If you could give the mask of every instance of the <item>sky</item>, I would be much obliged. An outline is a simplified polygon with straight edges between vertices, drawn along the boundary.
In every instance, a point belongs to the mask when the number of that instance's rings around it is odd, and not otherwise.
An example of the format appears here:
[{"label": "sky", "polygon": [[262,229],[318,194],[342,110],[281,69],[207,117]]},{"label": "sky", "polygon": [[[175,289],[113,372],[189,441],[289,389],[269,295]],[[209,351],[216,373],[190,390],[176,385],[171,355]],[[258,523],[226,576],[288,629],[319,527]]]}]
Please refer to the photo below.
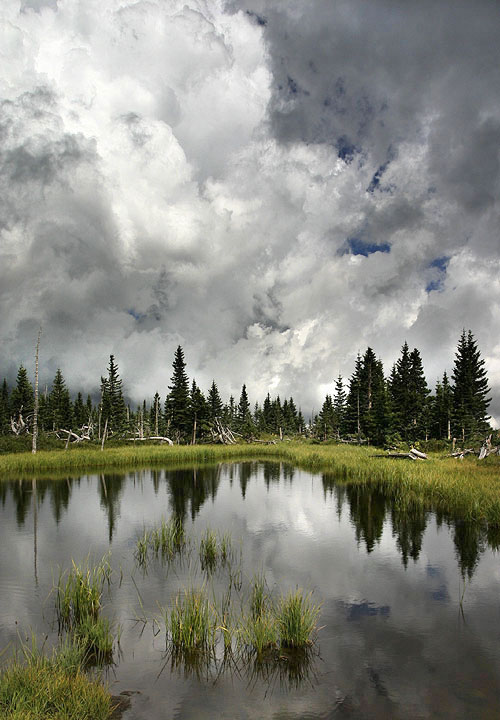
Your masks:
[{"label": "sky", "polygon": [[496,0],[422,0],[418,3],[377,0],[2,0],[0,10],[0,374],[13,380],[21,362],[32,371],[37,332],[41,323],[40,378],[49,384],[59,366],[72,391],[94,392],[113,352],[131,402],[167,393],[175,347],[183,345],[188,373],[205,390],[215,378],[225,400],[245,383],[252,403],[270,395],[292,396],[305,413],[318,409],[340,373],[348,379],[357,354],[372,346],[388,374],[405,341],[420,350],[430,387],[452,366],[461,329],[471,329],[484,359],[492,391],[491,416],[500,424],[500,15]]}]

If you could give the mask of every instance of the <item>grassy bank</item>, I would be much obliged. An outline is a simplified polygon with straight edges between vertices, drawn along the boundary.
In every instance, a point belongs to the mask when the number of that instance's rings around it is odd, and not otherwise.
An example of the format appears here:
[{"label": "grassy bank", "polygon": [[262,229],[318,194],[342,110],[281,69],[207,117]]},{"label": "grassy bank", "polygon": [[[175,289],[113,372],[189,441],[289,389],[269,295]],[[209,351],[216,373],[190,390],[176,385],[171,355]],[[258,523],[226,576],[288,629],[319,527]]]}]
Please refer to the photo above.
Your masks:
[{"label": "grassy bank", "polygon": [[192,446],[140,446],[107,448],[103,452],[93,448],[72,448],[67,451],[42,451],[34,455],[26,453],[0,455],[0,478],[28,477],[42,474],[62,472],[70,473],[156,467],[168,468],[226,461],[265,459],[287,462],[299,468],[315,472],[330,473],[339,481],[360,484],[374,484],[391,493],[397,502],[404,505],[417,502],[458,514],[466,519],[486,521],[500,525],[500,460],[496,455],[479,462],[475,457],[459,460],[431,455],[428,460],[415,462],[378,457],[381,452],[373,448],[336,445],[319,445],[286,441],[276,445],[244,444],[229,446],[208,445]]}]

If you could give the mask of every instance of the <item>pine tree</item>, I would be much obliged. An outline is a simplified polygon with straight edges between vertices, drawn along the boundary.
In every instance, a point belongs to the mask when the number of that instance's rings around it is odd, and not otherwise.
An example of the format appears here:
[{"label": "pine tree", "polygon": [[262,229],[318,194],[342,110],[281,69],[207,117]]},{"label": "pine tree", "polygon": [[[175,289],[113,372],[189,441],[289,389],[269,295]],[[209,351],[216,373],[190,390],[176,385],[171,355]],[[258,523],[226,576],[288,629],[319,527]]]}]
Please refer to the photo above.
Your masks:
[{"label": "pine tree", "polygon": [[245,383],[242,388],[237,409],[237,423],[239,430],[245,434],[251,434],[253,427],[253,423],[250,410],[250,405]]},{"label": "pine tree", "polygon": [[115,361],[114,355],[111,354],[108,367],[108,378],[101,377],[101,397],[102,419],[102,423],[108,422],[108,431],[118,432],[124,429],[126,422],[126,408],[122,391],[122,381],[119,376],[118,367]]},{"label": "pine tree", "polygon": [[0,392],[0,434],[5,434],[9,431],[10,425],[9,391],[6,379],[4,379],[2,385]]},{"label": "pine tree", "polygon": [[315,432],[322,440],[326,440],[332,437],[336,434],[335,419],[332,397],[327,393],[320,412],[317,417],[315,425]]},{"label": "pine tree", "polygon": [[165,403],[165,413],[167,425],[167,433],[176,434],[179,441],[186,440],[191,438],[192,427],[190,403],[189,382],[188,377],[185,370],[186,364],[182,347],[179,345],[176,349],[172,365],[173,369],[173,373],[171,379],[171,383],[168,387],[169,391]]},{"label": "pine tree", "polygon": [[83,400],[82,393],[78,391],[77,397],[74,403],[73,410],[73,415],[75,427],[80,428],[88,422],[88,417],[85,405],[84,406]]},{"label": "pine tree", "polygon": [[47,417],[49,426],[52,430],[67,429],[71,429],[73,422],[73,412],[69,392],[66,386],[61,370],[57,369],[48,399]]},{"label": "pine tree", "polygon": [[484,360],[482,359],[472,332],[463,330],[462,334],[458,343],[452,377],[454,385],[453,390],[453,423],[454,433],[464,440],[478,433],[483,433],[489,428],[487,410],[492,399],[488,397],[489,389],[487,376],[484,366]]},{"label": "pine tree", "polygon": [[155,437],[160,435],[160,432],[163,436],[164,427],[163,429],[163,415],[161,407],[161,400],[160,396],[158,392],[156,392],[150,409],[150,420],[149,422],[152,432]]},{"label": "pine tree", "polygon": [[272,405],[271,400],[269,392],[264,400],[263,407],[263,430],[269,432],[273,430],[273,416]]},{"label": "pine tree", "polygon": [[436,385],[435,395],[431,404],[431,430],[432,436],[438,439],[451,439],[451,423],[453,411],[453,392],[446,372],[444,372],[442,382],[438,381]]},{"label": "pine tree", "polygon": [[222,416],[223,405],[222,400],[220,396],[218,388],[214,380],[213,381],[209,391],[207,400],[209,409],[209,417],[212,422],[217,418]]},{"label": "pine tree", "polygon": [[335,386],[335,391],[333,399],[333,407],[335,418],[335,424],[338,436],[344,435],[346,428],[345,420],[347,396],[345,391],[341,374],[339,373]]},{"label": "pine tree", "polygon": [[423,365],[419,351],[415,347],[410,355],[410,363],[409,396],[411,420],[411,424],[410,439],[415,440],[419,438],[426,438],[429,430],[428,396],[429,392],[423,369]]},{"label": "pine tree", "polygon": [[11,414],[17,418],[21,412],[26,422],[27,417],[33,412],[34,400],[34,393],[33,388],[28,378],[27,371],[22,364],[17,372],[16,385],[13,389],[11,395]]},{"label": "pine tree", "polygon": [[358,353],[355,363],[354,371],[349,381],[349,387],[346,405],[346,426],[348,432],[361,438],[361,382],[362,360],[360,354]]},{"label": "pine tree", "polygon": [[206,424],[209,414],[209,408],[206,400],[202,392],[193,378],[190,396],[190,405],[192,421],[192,443],[195,444],[197,437],[201,436],[206,429]]}]

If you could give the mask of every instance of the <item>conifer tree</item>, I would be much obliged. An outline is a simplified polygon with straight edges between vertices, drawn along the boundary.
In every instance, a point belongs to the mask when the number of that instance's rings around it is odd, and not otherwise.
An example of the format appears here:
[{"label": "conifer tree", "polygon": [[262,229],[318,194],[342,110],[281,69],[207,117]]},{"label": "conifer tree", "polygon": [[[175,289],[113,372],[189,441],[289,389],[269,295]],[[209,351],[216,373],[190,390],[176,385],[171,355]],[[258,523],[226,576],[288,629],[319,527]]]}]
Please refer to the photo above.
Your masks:
[{"label": "conifer tree", "polygon": [[335,391],[333,399],[333,407],[335,419],[335,424],[338,436],[343,436],[346,430],[345,425],[346,406],[347,396],[344,388],[342,375],[339,373],[335,386]]},{"label": "conifer tree", "polygon": [[362,360],[360,354],[358,353],[355,363],[354,371],[349,381],[349,387],[346,405],[346,425],[348,433],[355,434],[360,440],[361,436],[361,382]]},{"label": "conifer tree", "polygon": [[273,431],[273,416],[272,405],[271,400],[269,392],[264,400],[263,407],[263,429],[266,431]]},{"label": "conifer tree", "polygon": [[165,413],[167,425],[167,433],[175,433],[180,441],[190,439],[191,435],[192,427],[190,403],[189,382],[188,377],[185,370],[186,364],[182,347],[179,345],[175,351],[174,358],[172,365],[173,369],[169,391],[165,403]]},{"label": "conifer tree", "polygon": [[214,380],[213,381],[209,391],[207,400],[208,402],[209,413],[209,417],[212,422],[218,417],[221,417],[223,408],[223,405],[218,388]]},{"label": "conifer tree", "polygon": [[159,436],[160,432],[163,435],[164,430],[163,425],[163,415],[161,407],[161,400],[160,396],[158,392],[156,392],[150,409],[150,423],[151,430],[154,436]]},{"label": "conifer tree", "polygon": [[4,379],[2,385],[0,392],[0,434],[5,434],[9,431],[10,423],[9,393],[6,379]]},{"label": "conifer tree", "polygon": [[73,409],[73,413],[74,423],[77,428],[80,428],[88,422],[88,417],[85,405],[84,406],[83,400],[82,393],[78,391],[77,397],[74,403]]},{"label": "conifer tree", "polygon": [[322,440],[326,440],[332,437],[336,434],[335,419],[332,397],[327,393],[320,412],[315,423],[316,429],[316,433]]},{"label": "conifer tree", "polygon": [[192,421],[192,443],[195,444],[197,439],[206,429],[206,424],[209,414],[209,410],[207,402],[202,392],[193,378],[190,396],[190,405]]},{"label": "conifer tree", "polygon": [[453,412],[453,392],[446,372],[444,372],[442,380],[437,382],[436,386],[435,395],[432,400],[431,411],[431,431],[434,438],[451,440],[451,424]]},{"label": "conifer tree", "polygon": [[33,388],[28,378],[27,371],[22,364],[17,372],[16,385],[12,390],[10,406],[11,404],[11,412],[14,417],[18,417],[21,411],[25,421],[29,414],[33,412],[34,400],[34,393]]},{"label": "conifer tree", "polygon": [[452,377],[454,385],[453,390],[453,421],[454,433],[461,437],[463,441],[477,433],[483,433],[489,428],[487,410],[491,400],[488,396],[489,390],[488,381],[483,359],[482,359],[472,332],[463,330],[462,334],[458,343]]},{"label": "conifer tree", "polygon": [[67,429],[71,429],[73,422],[73,414],[69,391],[66,386],[61,370],[57,369],[48,399],[48,403],[47,414],[49,426],[52,430]]},{"label": "conifer tree", "polygon": [[118,367],[115,361],[114,355],[111,354],[108,366],[108,378],[101,377],[101,391],[102,423],[108,422],[108,431],[118,432],[124,429],[126,422],[126,408],[122,390],[122,381],[119,376]]},{"label": "conifer tree", "polygon": [[237,409],[237,424],[240,430],[240,431],[247,432],[251,431],[253,424],[250,409],[250,405],[245,383],[242,388]]}]

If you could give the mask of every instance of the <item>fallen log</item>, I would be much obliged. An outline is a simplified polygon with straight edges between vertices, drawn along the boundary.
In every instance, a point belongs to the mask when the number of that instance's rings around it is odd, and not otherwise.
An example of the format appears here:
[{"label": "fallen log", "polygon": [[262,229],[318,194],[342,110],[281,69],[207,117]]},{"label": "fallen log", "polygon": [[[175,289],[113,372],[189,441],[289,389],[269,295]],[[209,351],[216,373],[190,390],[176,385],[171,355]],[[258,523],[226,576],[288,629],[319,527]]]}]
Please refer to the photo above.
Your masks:
[{"label": "fallen log", "polygon": [[165,442],[172,446],[174,445],[173,441],[170,438],[162,436],[150,436],[148,437],[141,437],[127,438],[126,440],[130,442],[142,441],[146,441],[153,440],[158,441]]}]

